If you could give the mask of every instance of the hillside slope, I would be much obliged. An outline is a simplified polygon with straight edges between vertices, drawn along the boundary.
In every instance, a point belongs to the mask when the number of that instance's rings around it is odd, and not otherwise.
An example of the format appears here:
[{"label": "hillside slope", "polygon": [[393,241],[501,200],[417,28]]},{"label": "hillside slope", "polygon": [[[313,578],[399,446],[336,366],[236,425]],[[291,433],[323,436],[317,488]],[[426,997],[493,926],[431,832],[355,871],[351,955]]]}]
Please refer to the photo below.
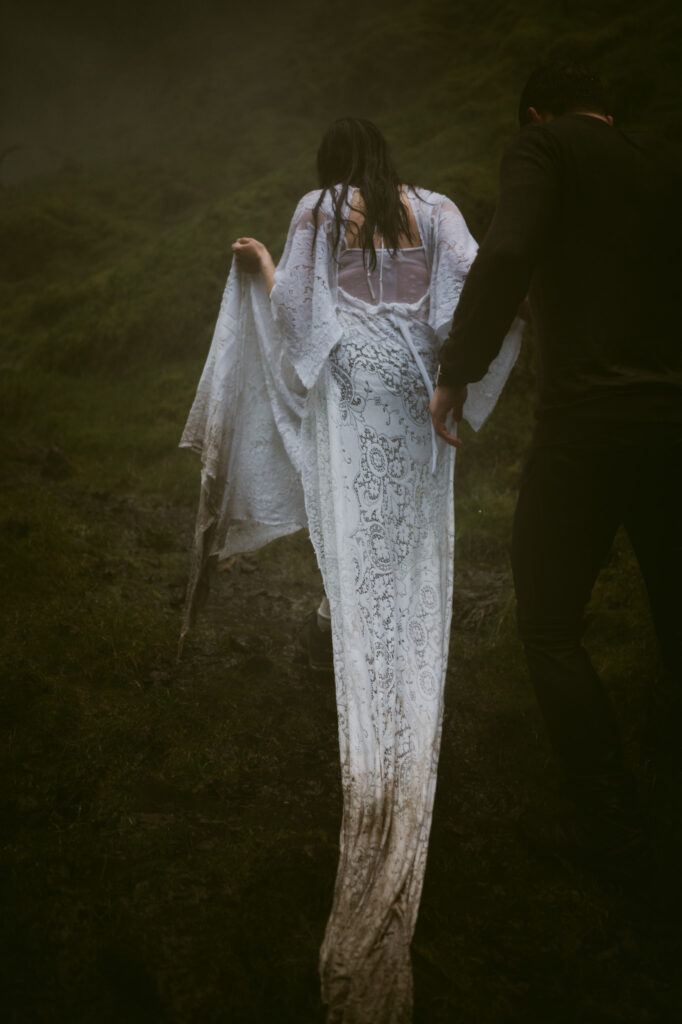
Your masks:
[{"label": "hillside slope", "polygon": [[[213,0],[97,6],[83,0],[6,2],[1,87],[6,102],[0,132],[0,366],[0,548],[7,596],[2,612],[3,805],[4,1000],[11,1022],[310,1022],[321,1019],[315,967],[335,872],[340,803],[333,692],[330,680],[311,679],[294,657],[298,625],[321,592],[313,555],[303,534],[229,564],[180,665],[175,652],[198,481],[197,462],[176,447],[211,335],[235,236],[256,235],[278,253],[298,196],[315,185],[313,154],[328,121],[348,112],[371,117],[386,131],[405,178],[451,194],[480,238],[493,210],[499,154],[515,127],[516,97],[530,67],[552,56],[591,61],[610,83],[617,120],[680,138],[682,9],[673,3],[421,0],[329,5],[306,0],[240,5]],[[652,749],[647,689],[654,675],[654,649],[644,598],[627,544],[620,538],[591,607],[588,642],[622,715],[628,746],[652,811],[659,864],[657,887],[636,905],[523,838],[523,817],[557,816],[556,781],[515,638],[507,550],[516,483],[531,422],[533,375],[530,338],[509,387],[481,437],[468,436],[457,469],[457,592],[438,798],[425,894],[415,946],[416,1021],[485,1024],[673,1021],[682,1017],[676,884],[681,821],[672,807],[679,767],[662,704],[663,743]]]}]

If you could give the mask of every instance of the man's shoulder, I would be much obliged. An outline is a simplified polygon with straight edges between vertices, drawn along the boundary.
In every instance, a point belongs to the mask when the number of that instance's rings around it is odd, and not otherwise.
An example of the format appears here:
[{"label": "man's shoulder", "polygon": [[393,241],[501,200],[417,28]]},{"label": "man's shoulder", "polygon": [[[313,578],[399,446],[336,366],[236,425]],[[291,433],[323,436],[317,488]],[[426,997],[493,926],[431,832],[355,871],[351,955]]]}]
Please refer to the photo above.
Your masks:
[{"label": "man's shoulder", "polygon": [[512,166],[518,161],[531,161],[535,163],[554,163],[560,155],[562,148],[561,140],[556,137],[555,133],[550,131],[551,123],[545,124],[532,124],[522,127],[516,135],[508,142],[503,154],[502,163],[503,168]]},{"label": "man's shoulder", "polygon": [[675,145],[648,130],[624,128],[620,125],[611,123],[598,115],[579,113],[568,113],[542,125],[530,127],[540,129],[545,139],[551,139],[556,146],[562,148],[572,148],[576,146],[591,148],[615,148],[627,146],[633,149],[650,150],[673,150]]},{"label": "man's shoulder", "polygon": [[510,145],[525,148],[543,149],[549,151],[559,151],[572,145],[579,139],[607,140],[613,136],[614,130],[610,124],[601,118],[587,114],[567,114],[542,123],[533,123],[523,126]]},{"label": "man's shoulder", "polygon": [[612,125],[600,118],[589,115],[573,114],[557,118],[546,126],[557,145],[566,154],[570,163],[575,160],[592,162],[596,166],[612,162],[640,169],[638,173],[678,177],[682,169],[682,151],[677,141],[651,129],[622,127],[618,124]]},{"label": "man's shoulder", "polygon": [[545,123],[525,125],[506,146],[503,161],[512,165],[515,160],[543,162],[560,167],[569,167],[576,162],[628,159],[628,152],[665,150],[664,144],[649,136],[639,133],[625,132],[599,117],[587,114],[567,114]]},{"label": "man's shoulder", "polygon": [[678,175],[682,174],[682,146],[678,140],[652,130],[639,128],[619,132],[628,144],[657,165]]}]

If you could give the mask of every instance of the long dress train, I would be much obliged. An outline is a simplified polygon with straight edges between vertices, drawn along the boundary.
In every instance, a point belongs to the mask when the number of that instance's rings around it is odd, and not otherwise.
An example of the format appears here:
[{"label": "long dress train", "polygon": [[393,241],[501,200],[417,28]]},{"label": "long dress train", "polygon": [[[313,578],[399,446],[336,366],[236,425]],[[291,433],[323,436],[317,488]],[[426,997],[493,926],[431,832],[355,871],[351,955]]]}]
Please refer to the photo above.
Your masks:
[{"label": "long dress train", "polygon": [[[432,463],[433,444],[425,383],[400,330],[395,330],[395,313],[363,310],[360,303],[340,313],[344,331],[312,391],[302,431],[309,457],[303,462],[303,482],[310,533],[318,556],[331,609],[344,804],[340,856],[333,905],[320,956],[323,997],[329,1008],[329,1021],[351,1024],[410,1021],[412,985],[409,950],[421,893],[436,782],[452,597],[454,526],[452,494],[454,450],[439,445],[434,473]],[[436,375],[434,338],[419,308],[409,309],[409,333],[431,377]]]},{"label": "long dress train", "polygon": [[[294,216],[270,301],[261,282],[232,269],[208,360],[181,444],[202,454],[202,488],[184,630],[190,626],[207,567],[217,557],[256,547],[306,524],[311,534],[331,609],[344,808],[334,900],[320,955],[322,990],[330,1024],[406,1024],[412,1017],[412,980],[409,951],[422,888],[435,791],[452,602],[454,532],[453,491],[454,451],[435,439],[428,415],[429,390],[436,375],[436,354],[476,249],[460,213],[445,197],[429,192],[409,193],[422,244],[420,253],[388,265],[395,270],[391,301],[364,302],[338,285],[342,252],[332,249],[330,201],[320,208],[318,231],[312,214],[319,192],[304,197]],[[492,409],[516,358],[521,331],[517,322],[486,378],[471,389],[464,413],[476,430]],[[425,285],[418,297],[409,294],[421,270]]]}]

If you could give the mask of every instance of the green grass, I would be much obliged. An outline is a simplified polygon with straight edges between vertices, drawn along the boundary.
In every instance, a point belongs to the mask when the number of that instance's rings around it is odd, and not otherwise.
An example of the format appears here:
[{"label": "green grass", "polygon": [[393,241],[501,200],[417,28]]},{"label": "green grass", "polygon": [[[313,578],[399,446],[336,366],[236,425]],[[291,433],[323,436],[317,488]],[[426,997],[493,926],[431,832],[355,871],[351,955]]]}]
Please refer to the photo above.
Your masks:
[{"label": "green grass", "polygon": [[[198,481],[198,462],[176,446],[210,340],[235,236],[253,234],[279,253],[296,199],[314,185],[314,148],[329,119],[350,111],[372,117],[386,130],[406,178],[451,194],[480,238],[493,209],[499,153],[514,130],[515,98],[529,66],[553,54],[592,59],[611,81],[618,120],[678,134],[680,13],[671,4],[654,0],[643,15],[636,4],[445,2],[312,5],[253,6],[228,19],[211,5],[166,5],[163,18],[125,3],[103,13],[73,0],[55,16],[42,4],[27,36],[17,33],[8,68],[25,58],[50,75],[50,94],[15,93],[16,109],[38,140],[69,150],[63,170],[4,189],[0,197],[0,398],[2,607],[3,815],[3,999],[11,1022],[305,1022],[320,1019],[315,963],[333,889],[340,810],[334,694],[293,660],[297,626],[321,593],[315,560],[304,535],[286,538],[225,572],[180,664],[175,655]],[[415,944],[416,1021],[546,1024],[673,1021],[679,1016],[673,888],[680,821],[668,812],[679,774],[663,702],[658,721],[667,743],[652,747],[649,693],[656,658],[645,602],[627,543],[621,538],[595,592],[587,642],[621,713],[628,747],[654,811],[661,884],[654,904],[638,911],[579,871],[524,848],[516,828],[524,813],[557,815],[556,779],[516,641],[507,551],[515,493],[532,419],[532,342],[530,338],[508,388],[481,435],[468,434],[457,464],[457,584],[445,733],[427,881]],[[65,96],[57,139],[40,111],[57,111]],[[62,34],[77,28],[87,47]]]}]

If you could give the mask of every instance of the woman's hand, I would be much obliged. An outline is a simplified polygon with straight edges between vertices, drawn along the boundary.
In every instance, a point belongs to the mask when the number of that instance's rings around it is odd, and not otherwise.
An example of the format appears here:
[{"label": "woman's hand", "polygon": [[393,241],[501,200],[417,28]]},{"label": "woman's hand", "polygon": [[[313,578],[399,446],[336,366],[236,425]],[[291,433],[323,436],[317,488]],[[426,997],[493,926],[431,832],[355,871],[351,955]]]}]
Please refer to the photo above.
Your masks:
[{"label": "woman's hand", "polygon": [[232,246],[232,250],[239,266],[243,270],[249,273],[259,273],[262,268],[262,264],[263,254],[268,252],[264,244],[253,238],[243,237],[236,240]]},{"label": "woman's hand", "polygon": [[266,286],[269,294],[272,288],[275,266],[271,256],[265,245],[254,238],[243,237],[236,240],[231,247],[239,268],[248,273],[262,273],[265,279]]}]

